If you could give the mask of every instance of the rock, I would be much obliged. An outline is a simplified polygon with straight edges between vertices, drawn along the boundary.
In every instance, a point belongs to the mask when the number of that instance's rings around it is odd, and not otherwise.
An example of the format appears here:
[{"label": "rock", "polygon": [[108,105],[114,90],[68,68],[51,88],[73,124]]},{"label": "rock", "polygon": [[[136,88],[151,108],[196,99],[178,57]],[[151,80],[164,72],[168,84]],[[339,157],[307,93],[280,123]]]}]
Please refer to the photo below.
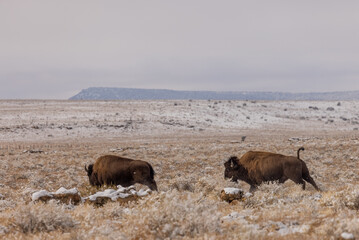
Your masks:
[{"label": "rock", "polygon": [[45,190],[41,190],[32,194],[32,201],[39,201],[37,200],[45,201],[45,202],[54,197],[53,196],[50,192],[49,192]]},{"label": "rock", "polygon": [[122,203],[133,201],[138,199],[149,195],[152,191],[149,189],[136,191],[134,186],[132,186],[125,188],[119,185],[117,190],[111,189],[107,189],[104,191],[96,193],[88,197],[82,198],[81,197],[77,189],[75,188],[68,190],[62,187],[55,192],[50,192],[43,190],[36,192],[32,194],[32,201],[41,201],[46,202],[52,199],[57,200],[62,203],[68,204],[72,204],[76,205],[83,202],[94,204],[98,206],[102,206],[106,203],[110,201],[116,201]]},{"label": "rock", "polygon": [[63,203],[70,204],[70,203],[75,205],[79,204],[82,200],[80,195],[76,188],[75,188],[68,190],[64,188],[60,188],[59,190],[54,193],[54,199],[58,200]]},{"label": "rock", "polygon": [[221,192],[220,198],[224,201],[226,201],[230,203],[235,200],[243,201],[244,194],[243,190],[236,188],[224,188]]},{"label": "rock", "polygon": [[309,106],[309,109],[315,110],[319,110],[319,108],[314,106],[313,108],[313,106]]},{"label": "rock", "polygon": [[55,192],[49,192],[45,190],[43,190],[36,192],[32,194],[32,201],[41,201],[46,202],[52,199],[54,199],[66,204],[72,204],[76,205],[80,203],[82,200],[80,195],[77,189],[75,188],[68,190],[62,187],[60,189]]},{"label": "rock", "polygon": [[36,150],[30,149],[28,150],[24,150],[23,153],[44,153],[44,151],[40,150]]},{"label": "rock", "polygon": [[117,190],[111,189],[106,189],[105,191],[99,192],[96,193],[88,197],[84,198],[84,202],[93,204],[97,206],[102,206],[108,202],[113,201],[124,203],[137,200],[139,198],[147,196],[152,192],[150,189],[144,190],[142,189],[137,192],[134,186],[132,186],[125,188],[119,185]]}]

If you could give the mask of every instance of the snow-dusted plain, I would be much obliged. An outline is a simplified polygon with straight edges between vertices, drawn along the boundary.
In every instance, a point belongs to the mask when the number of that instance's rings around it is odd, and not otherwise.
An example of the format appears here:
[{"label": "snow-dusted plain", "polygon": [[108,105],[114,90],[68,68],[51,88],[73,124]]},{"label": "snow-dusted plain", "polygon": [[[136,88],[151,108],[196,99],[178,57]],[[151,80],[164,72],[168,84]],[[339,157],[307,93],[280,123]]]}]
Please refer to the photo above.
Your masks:
[{"label": "snow-dusted plain", "polygon": [[[291,101],[276,102],[258,101],[199,101],[195,100],[165,101],[0,101],[0,238],[11,239],[219,239],[359,239],[359,102]],[[106,186],[99,189],[90,186],[84,166],[104,154],[114,154],[147,161],[154,167],[159,191],[139,199],[125,203],[109,202],[100,207],[84,203],[75,206],[57,203],[53,200],[46,203],[31,200],[44,189],[49,194],[56,193],[58,189],[77,189],[82,196],[110,195],[115,198],[123,193],[118,190],[108,191]],[[262,150],[296,156],[297,149],[302,146],[306,147],[300,156],[307,164],[312,176],[323,191],[318,193],[308,183],[305,191],[290,181],[281,185],[276,183],[264,184],[253,194],[248,193],[249,186],[245,183],[233,183],[224,179],[224,162],[232,155],[240,156],[250,150]],[[220,195],[223,189],[240,188],[245,192],[243,200],[229,203],[221,200]],[[137,184],[133,190],[138,194],[147,194],[147,187]]]},{"label": "snow-dusted plain", "polygon": [[301,131],[309,129],[324,131],[341,130],[345,131],[358,130],[359,126],[359,102],[273,102],[229,101],[183,101],[49,101],[0,101],[0,141],[55,141],[82,138],[107,137],[118,137],[122,136],[133,137],[184,134],[196,135],[202,131],[215,134],[219,132],[227,133],[238,132],[247,129],[286,130],[296,130]]}]

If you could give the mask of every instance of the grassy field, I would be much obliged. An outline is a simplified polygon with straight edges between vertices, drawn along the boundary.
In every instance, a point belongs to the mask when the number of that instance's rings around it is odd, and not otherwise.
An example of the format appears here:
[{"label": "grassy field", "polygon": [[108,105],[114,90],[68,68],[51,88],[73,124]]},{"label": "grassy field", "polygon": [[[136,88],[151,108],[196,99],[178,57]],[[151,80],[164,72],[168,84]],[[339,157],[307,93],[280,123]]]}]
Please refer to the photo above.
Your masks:
[{"label": "grassy field", "polygon": [[[296,117],[297,121],[286,121],[284,125],[269,119],[263,126],[260,118],[251,117],[259,125],[234,127],[229,123],[225,125],[215,124],[208,126],[201,122],[195,123],[204,115],[189,117],[182,121],[176,112],[172,122],[165,118],[167,109],[158,110],[158,102],[137,104],[135,112],[129,108],[122,112],[118,110],[111,112],[120,119],[123,113],[125,118],[116,120],[120,126],[128,121],[142,121],[146,125],[117,129],[111,125],[108,106],[124,104],[116,102],[101,102],[91,109],[81,104],[74,110],[76,103],[60,102],[53,105],[49,102],[33,102],[30,109],[25,107],[29,102],[1,102],[0,132],[0,238],[7,239],[225,239],[332,239],[359,238],[359,136],[352,122],[343,121],[340,126],[317,120],[317,116],[308,115],[303,119]],[[55,191],[61,187],[78,189],[83,197],[105,188],[98,189],[90,186],[84,168],[85,164],[93,163],[96,158],[105,154],[113,154],[148,161],[154,167],[159,191],[134,202],[123,203],[111,202],[99,207],[87,203],[74,206],[57,203],[53,201],[46,203],[30,201],[32,193],[41,190]],[[306,149],[300,156],[306,163],[314,180],[323,191],[318,193],[309,183],[306,190],[290,181],[283,184],[274,183],[264,184],[252,195],[230,204],[220,199],[221,190],[226,187],[238,187],[248,193],[249,187],[245,182],[234,183],[224,179],[224,162],[232,155],[240,156],[250,150],[261,150],[296,156],[296,149],[302,146]],[[274,110],[275,103],[257,103],[267,115],[280,117]],[[142,114],[141,104],[147,109],[149,104],[163,114],[152,118]],[[229,107],[223,103],[212,104],[220,111]],[[208,109],[208,103],[200,103],[197,109]],[[59,118],[60,109],[66,112],[63,122]],[[250,116],[253,110],[242,110],[243,114]],[[42,112],[47,118],[36,117],[36,112]],[[290,105],[287,103],[285,113],[291,112]],[[345,115],[340,113],[329,119],[335,119]],[[67,113],[69,103],[74,113]],[[96,131],[91,130],[91,124],[98,126]],[[87,121],[80,116],[93,116]],[[165,103],[173,109],[174,103]],[[12,116],[18,120],[22,120],[15,124]],[[147,187],[136,184],[137,189]],[[192,101],[190,108],[198,103]],[[233,104],[244,106],[242,102]],[[355,110],[352,117],[357,117]],[[116,129],[114,134],[110,129]]]}]

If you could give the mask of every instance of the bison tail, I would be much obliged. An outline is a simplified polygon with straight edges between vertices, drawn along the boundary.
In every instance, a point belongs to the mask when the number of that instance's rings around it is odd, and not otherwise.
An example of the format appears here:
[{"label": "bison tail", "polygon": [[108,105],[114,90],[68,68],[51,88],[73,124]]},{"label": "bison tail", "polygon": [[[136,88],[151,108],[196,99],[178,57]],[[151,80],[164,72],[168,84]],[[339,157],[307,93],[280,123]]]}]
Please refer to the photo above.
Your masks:
[{"label": "bison tail", "polygon": [[301,149],[303,152],[305,150],[304,147],[302,147],[298,149],[297,152],[297,158],[300,159],[300,153]]}]

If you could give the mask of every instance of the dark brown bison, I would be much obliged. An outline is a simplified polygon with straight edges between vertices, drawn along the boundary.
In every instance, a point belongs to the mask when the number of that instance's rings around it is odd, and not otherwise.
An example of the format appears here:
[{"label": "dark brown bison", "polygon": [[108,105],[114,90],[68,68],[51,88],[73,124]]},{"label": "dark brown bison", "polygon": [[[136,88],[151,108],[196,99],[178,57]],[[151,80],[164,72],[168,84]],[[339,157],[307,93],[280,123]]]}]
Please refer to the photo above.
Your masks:
[{"label": "dark brown bison", "polygon": [[110,155],[100,156],[96,161],[95,164],[90,164],[87,169],[85,165],[85,169],[88,175],[90,184],[94,186],[100,186],[105,184],[110,185],[120,185],[124,187],[127,187],[136,183],[143,184],[147,186],[152,190],[157,190],[157,185],[154,179],[155,173],[151,165],[147,162],[140,160],[136,160]]},{"label": "dark brown bison", "polygon": [[316,190],[320,190],[310,175],[307,167],[304,161],[300,159],[299,152],[304,149],[303,147],[298,149],[297,153],[297,157],[278,154],[266,152],[250,151],[246,153],[239,159],[236,156],[230,157],[228,161],[224,163],[225,169],[224,175],[225,179],[231,178],[235,183],[239,180],[245,181],[246,183],[250,184],[250,191],[254,191],[258,185],[259,185],[263,182],[270,181],[278,181],[283,184],[286,180],[290,179],[298,184],[302,184],[304,190],[305,188],[305,184],[304,180],[313,185]]}]

